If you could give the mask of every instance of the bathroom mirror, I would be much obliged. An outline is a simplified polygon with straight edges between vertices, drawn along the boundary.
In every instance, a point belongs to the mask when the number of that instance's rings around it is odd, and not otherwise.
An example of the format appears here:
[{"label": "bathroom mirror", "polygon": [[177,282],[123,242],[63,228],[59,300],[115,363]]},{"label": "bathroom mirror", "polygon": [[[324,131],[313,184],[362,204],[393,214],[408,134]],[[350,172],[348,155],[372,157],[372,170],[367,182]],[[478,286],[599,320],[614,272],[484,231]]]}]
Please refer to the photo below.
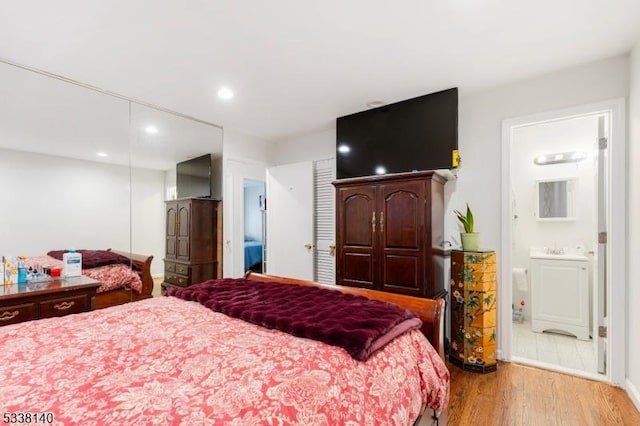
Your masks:
[{"label": "bathroom mirror", "polygon": [[536,204],[537,208],[536,213],[538,220],[575,220],[575,204],[574,200],[575,178],[563,178],[561,179],[548,179],[536,181]]}]

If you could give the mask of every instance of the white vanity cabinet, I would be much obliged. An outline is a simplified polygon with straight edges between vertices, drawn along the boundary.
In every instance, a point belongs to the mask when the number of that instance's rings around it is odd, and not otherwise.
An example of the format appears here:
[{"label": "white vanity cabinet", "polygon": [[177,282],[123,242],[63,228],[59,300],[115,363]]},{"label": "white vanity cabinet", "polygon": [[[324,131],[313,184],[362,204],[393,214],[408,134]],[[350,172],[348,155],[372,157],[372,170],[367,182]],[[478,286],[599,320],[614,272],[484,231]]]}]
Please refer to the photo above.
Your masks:
[{"label": "white vanity cabinet", "polygon": [[589,318],[590,313],[589,304],[588,260],[585,256],[575,255],[555,255],[541,254],[537,256],[532,253],[530,260],[531,271],[532,327],[533,332],[539,332],[556,330],[572,334],[582,340],[589,340],[590,335]]}]

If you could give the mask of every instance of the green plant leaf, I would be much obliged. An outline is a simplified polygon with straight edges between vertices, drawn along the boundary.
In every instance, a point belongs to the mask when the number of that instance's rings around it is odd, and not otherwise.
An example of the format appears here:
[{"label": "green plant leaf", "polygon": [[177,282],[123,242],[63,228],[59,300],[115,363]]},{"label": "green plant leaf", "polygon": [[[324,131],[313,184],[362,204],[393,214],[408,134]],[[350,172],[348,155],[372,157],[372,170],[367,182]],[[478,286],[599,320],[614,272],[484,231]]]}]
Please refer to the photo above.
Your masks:
[{"label": "green plant leaf", "polygon": [[467,206],[466,215],[457,210],[453,210],[464,229],[465,233],[474,233],[474,218],[471,210],[467,202]]}]

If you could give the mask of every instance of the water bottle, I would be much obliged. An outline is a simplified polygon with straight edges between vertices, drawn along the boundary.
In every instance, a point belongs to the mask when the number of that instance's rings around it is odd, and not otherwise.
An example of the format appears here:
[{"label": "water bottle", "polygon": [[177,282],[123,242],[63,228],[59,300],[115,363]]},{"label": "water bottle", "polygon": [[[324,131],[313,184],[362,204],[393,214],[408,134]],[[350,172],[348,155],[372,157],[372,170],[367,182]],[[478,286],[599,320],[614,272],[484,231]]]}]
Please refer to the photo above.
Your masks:
[{"label": "water bottle", "polygon": [[18,284],[23,284],[27,283],[27,275],[26,260],[25,256],[19,256],[18,259]]}]

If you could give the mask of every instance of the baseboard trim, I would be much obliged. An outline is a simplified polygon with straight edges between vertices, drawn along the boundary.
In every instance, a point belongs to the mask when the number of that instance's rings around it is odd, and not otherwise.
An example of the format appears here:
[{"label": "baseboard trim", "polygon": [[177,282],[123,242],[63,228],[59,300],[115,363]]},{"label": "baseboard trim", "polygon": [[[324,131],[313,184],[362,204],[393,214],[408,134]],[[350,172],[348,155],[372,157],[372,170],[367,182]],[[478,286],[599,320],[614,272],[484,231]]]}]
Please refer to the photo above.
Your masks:
[{"label": "baseboard trim", "polygon": [[626,381],[626,390],[630,398],[634,404],[637,410],[640,412],[640,393],[639,391],[633,383],[627,378]]}]

